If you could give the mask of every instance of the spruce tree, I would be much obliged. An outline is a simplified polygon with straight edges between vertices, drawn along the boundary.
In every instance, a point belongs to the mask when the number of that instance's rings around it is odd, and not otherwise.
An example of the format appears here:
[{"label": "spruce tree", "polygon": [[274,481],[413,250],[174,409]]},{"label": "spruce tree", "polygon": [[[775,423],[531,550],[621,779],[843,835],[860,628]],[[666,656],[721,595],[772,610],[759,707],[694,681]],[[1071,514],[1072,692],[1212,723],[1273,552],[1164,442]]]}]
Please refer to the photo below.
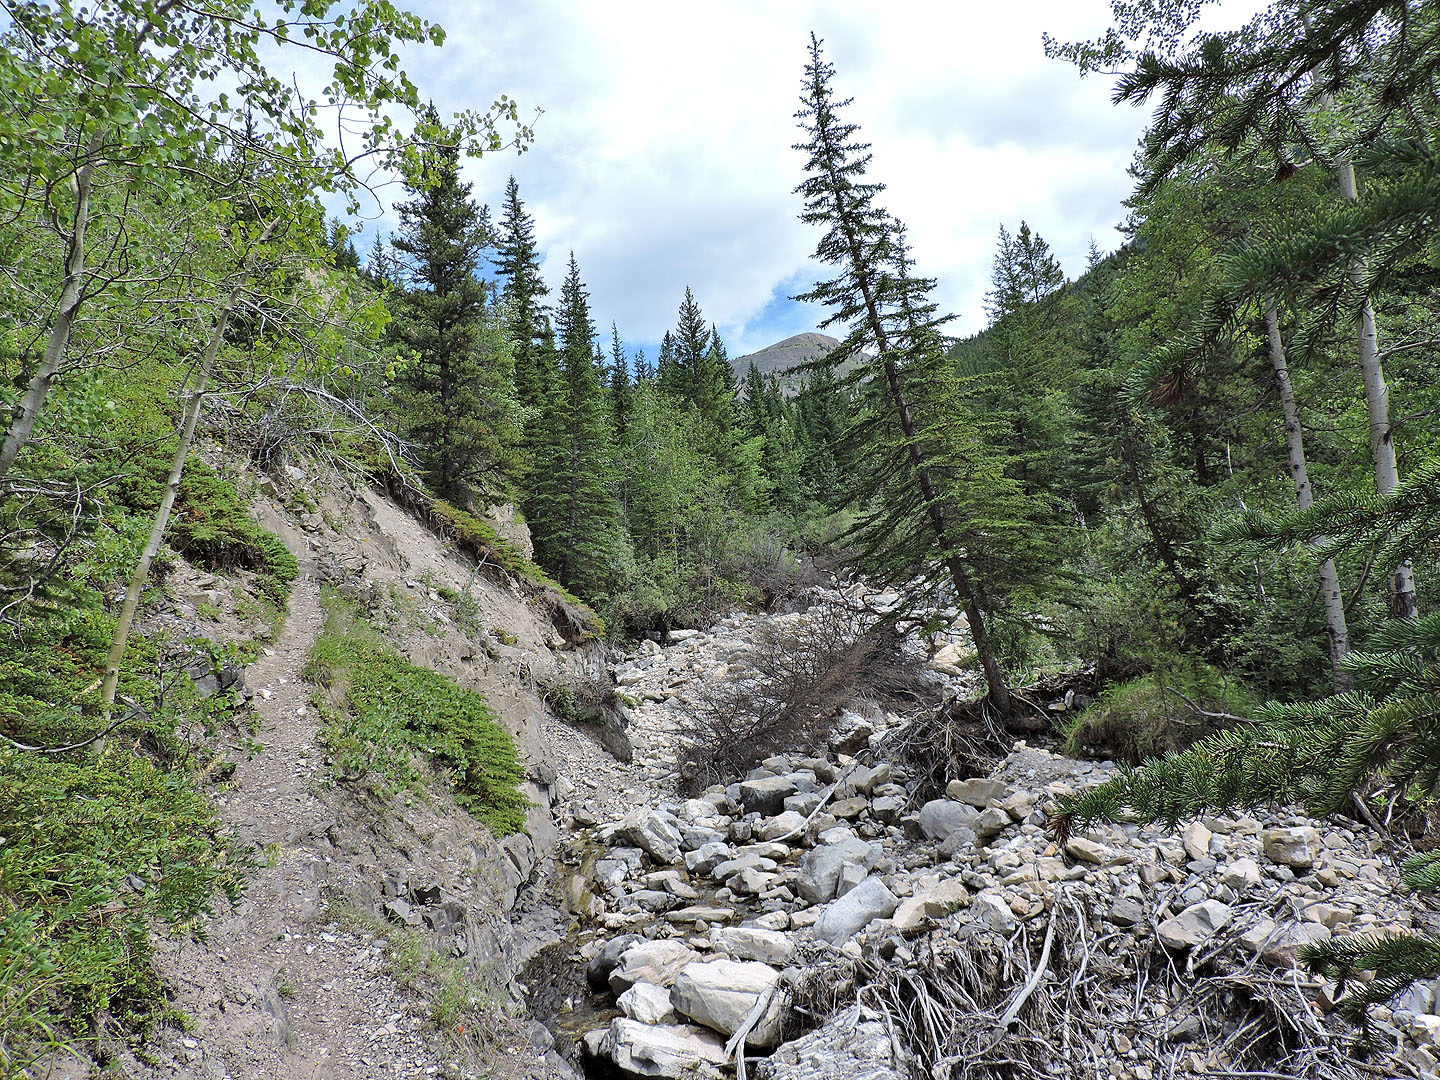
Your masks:
[{"label": "spruce tree", "polygon": [[618,333],[618,327],[612,321],[611,361],[609,367],[609,401],[613,428],[617,440],[623,440],[627,432],[633,397],[633,386],[631,382],[628,363]]},{"label": "spruce tree", "polygon": [[677,322],[672,338],[676,368],[676,390],[703,410],[701,399],[705,393],[705,355],[709,337],[701,310],[688,285],[677,313]]},{"label": "spruce tree", "polygon": [[606,596],[623,541],[614,491],[614,438],[602,391],[587,293],[572,251],[556,314],[560,332],[558,377],[542,406],[535,445],[535,469],[526,511],[539,561],[563,584],[598,602]]},{"label": "spruce tree", "polygon": [[830,84],[835,69],[823,59],[820,41],[813,33],[798,120],[807,138],[795,147],[807,154],[806,179],[796,190],[805,198],[801,219],[826,230],[816,249],[816,260],[837,268],[837,274],[797,299],[825,304],[832,312],[824,325],[847,325],[847,337],[825,362],[855,364],[846,382],[856,390],[856,420],[846,434],[863,469],[850,500],[863,511],[853,534],[876,564],[897,581],[945,575],[968,619],[993,708],[1004,717],[1011,713],[1011,696],[988,632],[988,602],[1002,593],[997,584],[975,576],[981,559],[989,569],[999,564],[1009,543],[1025,544],[1026,515],[1017,513],[1017,494],[986,458],[985,447],[966,435],[973,426],[938,427],[935,395],[953,387],[927,279],[909,277],[907,253],[892,218],[875,202],[883,187],[864,179],[871,155],[839,113],[850,101],[836,101]]},{"label": "spruce tree", "polygon": [[534,236],[534,224],[519,196],[518,185],[513,174],[507,182],[500,226],[495,246],[498,257],[495,262],[496,272],[506,280],[503,296],[504,323],[514,356],[516,394],[521,405],[529,409],[538,409],[546,396],[548,385],[554,373],[546,350],[544,325],[548,309],[544,301],[550,290],[540,274],[540,264]]},{"label": "spruce tree", "polygon": [[400,275],[405,287],[394,296],[395,319],[391,329],[408,360],[393,388],[406,433],[418,444],[428,478],[446,499],[466,500],[474,487],[500,498],[518,466],[519,429],[515,423],[511,359],[493,315],[485,306],[486,289],[477,276],[483,251],[489,242],[481,210],[470,197],[471,185],[460,180],[457,148],[443,145],[426,149],[423,173],[405,184],[413,198],[398,205],[400,228],[391,243],[398,255],[390,272]]},{"label": "spruce tree", "polygon": [[1051,299],[1064,283],[1064,276],[1047,243],[1024,222],[1013,237],[1002,225],[985,307],[992,320],[988,364],[994,415],[1007,425],[1013,454],[1013,470],[1030,493],[1052,490],[1064,460],[1065,441],[1072,424],[1068,396],[1072,360],[1061,337],[1058,305]]}]

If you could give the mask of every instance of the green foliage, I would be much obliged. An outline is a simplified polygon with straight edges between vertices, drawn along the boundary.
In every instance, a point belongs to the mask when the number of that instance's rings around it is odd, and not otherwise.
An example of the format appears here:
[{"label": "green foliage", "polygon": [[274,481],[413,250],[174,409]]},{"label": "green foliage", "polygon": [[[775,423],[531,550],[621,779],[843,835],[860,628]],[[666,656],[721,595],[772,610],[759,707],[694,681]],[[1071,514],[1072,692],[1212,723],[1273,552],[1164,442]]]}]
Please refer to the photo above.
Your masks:
[{"label": "green foliage", "polygon": [[1097,701],[1064,726],[1066,753],[1088,753],[1136,764],[1159,755],[1175,752],[1229,720],[1253,714],[1257,704],[1246,690],[1214,668],[1190,657],[1106,688]]},{"label": "green foliage", "polygon": [[[396,316],[389,329],[405,360],[390,394],[400,430],[417,444],[429,480],[444,497],[455,500],[474,487],[495,496],[506,494],[518,466],[519,428],[513,390],[513,360],[501,331],[498,314],[486,306],[487,291],[478,276],[483,250],[490,243],[488,220],[470,196],[471,185],[460,182],[458,147],[449,144],[426,150],[424,175],[406,184],[412,200],[398,205],[400,232],[392,242],[399,255],[392,265],[404,276],[389,298]],[[439,116],[431,106],[426,115],[436,123]]]},{"label": "green foliage", "polygon": [[480,693],[464,689],[439,672],[409,664],[352,615],[335,593],[326,593],[328,615],[324,632],[318,637],[302,675],[321,689],[315,699],[327,722],[322,734],[341,776],[367,777],[382,791],[393,789],[423,790],[424,777],[412,759],[419,754],[443,768],[457,803],[477,816],[497,837],[521,830],[529,804],[517,788],[523,777],[513,739],[498,725]]}]

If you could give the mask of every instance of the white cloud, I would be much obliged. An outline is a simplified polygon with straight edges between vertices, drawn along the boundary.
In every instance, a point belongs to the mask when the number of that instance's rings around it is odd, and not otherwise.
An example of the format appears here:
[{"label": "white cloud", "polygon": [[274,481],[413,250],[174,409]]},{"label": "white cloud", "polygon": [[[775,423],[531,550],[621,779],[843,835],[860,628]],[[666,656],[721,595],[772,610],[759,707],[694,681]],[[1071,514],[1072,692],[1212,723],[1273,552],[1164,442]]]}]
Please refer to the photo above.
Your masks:
[{"label": "white cloud", "polygon": [[[408,71],[444,112],[485,106],[501,91],[544,111],[529,154],[488,158],[466,166],[477,197],[498,204],[507,174],[514,171],[546,256],[546,274],[556,286],[573,248],[602,329],[614,318],[627,341],[652,343],[670,326],[687,283],[737,355],[807,326],[810,316],[774,302],[777,289],[804,288],[817,272],[807,262],[817,232],[796,219],[802,163],[793,120],[811,28],[824,37],[840,93],[856,97],[849,114],[875,148],[871,177],[887,183],[886,204],[908,223],[922,272],[939,278],[941,302],[961,316],[956,331],[979,330],[997,228],[1025,219],[1053,245],[1069,274],[1079,273],[1091,235],[1108,250],[1132,184],[1126,172],[1147,114],[1109,105],[1110,84],[1043,57],[1041,31],[1066,39],[1095,36],[1109,23],[1104,0],[1049,0],[1007,4],[891,2],[725,3],[621,2],[427,3],[415,9],[445,25],[450,37],[443,50],[414,50],[406,58]],[[1254,7],[1245,0],[1227,0],[1221,25],[1243,21]]]}]

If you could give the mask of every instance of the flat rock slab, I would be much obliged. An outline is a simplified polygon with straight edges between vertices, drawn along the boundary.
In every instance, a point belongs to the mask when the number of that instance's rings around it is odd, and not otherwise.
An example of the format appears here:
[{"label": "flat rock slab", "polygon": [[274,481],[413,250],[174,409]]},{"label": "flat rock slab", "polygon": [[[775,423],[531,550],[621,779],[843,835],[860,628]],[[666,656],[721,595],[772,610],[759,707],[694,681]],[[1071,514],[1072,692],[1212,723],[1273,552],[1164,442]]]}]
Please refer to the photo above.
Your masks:
[{"label": "flat rock slab", "polygon": [[648,982],[664,987],[671,986],[680,972],[689,964],[701,958],[698,953],[676,940],[647,941],[634,946],[623,953],[617,965],[611,972],[608,979],[611,990],[619,995],[638,982]]},{"label": "flat rock slab", "polygon": [[678,1080],[719,1077],[725,1058],[723,1041],[713,1032],[689,1025],[648,1025],[623,1017],[612,1021],[609,1038],[611,1060],[621,1069],[640,1077],[663,1077]]}]

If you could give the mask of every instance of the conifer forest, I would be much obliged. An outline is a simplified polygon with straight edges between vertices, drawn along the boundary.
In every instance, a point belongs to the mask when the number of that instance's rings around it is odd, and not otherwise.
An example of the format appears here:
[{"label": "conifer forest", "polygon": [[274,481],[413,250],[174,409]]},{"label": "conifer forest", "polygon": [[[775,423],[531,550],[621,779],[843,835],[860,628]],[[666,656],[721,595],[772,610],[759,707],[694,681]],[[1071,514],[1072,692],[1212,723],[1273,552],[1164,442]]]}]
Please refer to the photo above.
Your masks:
[{"label": "conifer forest", "polygon": [[[483,36],[519,49],[521,15],[459,3],[409,12],[389,0],[0,0],[0,1077],[1440,1077],[1440,6],[1427,0],[1110,0],[1074,40],[1058,7],[1023,61],[1062,94],[1100,88],[1144,129],[1126,176],[1084,177],[1124,193],[1072,259],[1071,221],[1042,198],[1011,218],[954,175],[939,206],[921,205],[915,135],[928,74],[850,31],[889,18],[926,34],[922,10],[773,16],[787,94],[734,99],[755,129],[789,134],[758,151],[715,136],[713,163],[650,134],[676,197],[710,198],[725,186],[723,157],[780,179],[766,240],[781,264],[748,306],[746,222],[695,254],[678,210],[647,204],[660,248],[632,220],[582,221],[566,188],[602,187],[621,150],[586,160],[558,73],[553,103],[489,81]],[[945,250],[953,220],[986,222],[984,246]],[[750,187],[710,212],[759,215]]]}]

